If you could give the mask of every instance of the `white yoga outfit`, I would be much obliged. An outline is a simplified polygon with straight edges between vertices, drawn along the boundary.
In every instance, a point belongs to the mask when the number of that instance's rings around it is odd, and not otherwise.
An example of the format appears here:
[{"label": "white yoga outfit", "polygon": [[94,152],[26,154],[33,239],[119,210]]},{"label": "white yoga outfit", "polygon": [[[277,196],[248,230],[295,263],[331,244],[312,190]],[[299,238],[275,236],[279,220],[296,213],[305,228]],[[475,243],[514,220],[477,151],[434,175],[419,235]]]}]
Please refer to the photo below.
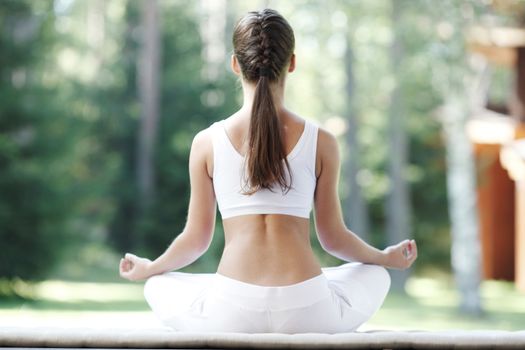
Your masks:
[{"label": "white yoga outfit", "polygon": [[[315,169],[318,127],[309,121],[305,121],[304,129],[298,141],[287,157],[291,172],[291,182],[292,188],[284,194],[278,185],[274,184],[272,190],[262,189],[252,195],[246,195],[242,193],[242,188],[246,175],[244,163],[245,157],[239,154],[232,144],[227,134],[223,120],[215,123],[211,126],[214,155],[213,184],[219,210],[223,219],[246,214],[286,214],[305,218],[309,218],[312,207],[316,181]],[[290,174],[286,173],[287,179],[290,180]]]},{"label": "white yoga outfit", "polygon": [[337,267],[323,268],[321,275],[293,285],[273,287],[260,286],[242,282],[217,274],[193,274],[178,272],[173,272],[151,277],[146,283],[144,291],[146,299],[153,311],[165,325],[179,331],[214,332],[272,333],[333,333],[353,331],[372,317],[382,304],[390,286],[390,278],[388,272],[383,267],[358,263],[348,263]]},{"label": "white yoga outfit", "polygon": [[[382,304],[390,288],[390,277],[386,269],[380,266],[357,263],[349,263],[336,267],[323,268],[321,275],[296,284],[281,286],[262,286],[246,283],[218,274],[193,274],[178,272],[170,272],[147,279],[144,290],[145,297],[153,311],[164,324],[176,330],[202,332],[287,333],[333,333],[353,331],[372,317]],[[240,194],[242,179],[243,158],[235,149],[228,138],[223,121],[212,124],[214,155],[214,168],[213,179],[215,192],[222,218],[255,213],[279,213],[309,218],[315,187],[315,161],[318,127],[306,120],[302,135],[291,153],[287,157],[292,171],[292,189],[286,194],[282,194],[280,188],[274,188],[274,192],[262,190],[251,196]]]}]

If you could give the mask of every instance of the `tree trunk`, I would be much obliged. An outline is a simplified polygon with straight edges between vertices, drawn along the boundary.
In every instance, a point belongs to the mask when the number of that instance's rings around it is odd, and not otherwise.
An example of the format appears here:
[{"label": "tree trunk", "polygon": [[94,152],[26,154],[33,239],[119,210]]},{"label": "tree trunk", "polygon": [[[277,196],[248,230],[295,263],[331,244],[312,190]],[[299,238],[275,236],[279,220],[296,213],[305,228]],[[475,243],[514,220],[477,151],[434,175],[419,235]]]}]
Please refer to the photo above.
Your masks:
[{"label": "tree trunk", "polygon": [[347,120],[348,128],[345,134],[346,147],[348,150],[347,158],[344,163],[345,176],[350,183],[350,188],[349,193],[346,199],[345,217],[349,228],[364,240],[369,242],[369,225],[367,204],[363,197],[360,185],[358,179],[358,174],[360,169],[359,160],[359,147],[357,137],[358,124],[354,99],[355,83],[353,72],[353,67],[354,59],[350,40],[348,40],[346,45],[345,60],[345,71],[347,79],[346,87],[347,115]]},{"label": "tree trunk", "polygon": [[159,114],[159,83],[160,49],[160,38],[158,18],[158,6],[156,0],[143,0],[141,12],[141,39],[138,65],[138,89],[141,108],[140,124],[137,154],[137,177],[140,199],[139,205],[142,211],[148,207],[154,197],[155,187],[154,150],[157,134]]},{"label": "tree trunk", "polygon": [[431,78],[444,103],[439,116],[442,121],[446,148],[448,209],[451,223],[451,262],[456,284],[461,296],[460,309],[465,313],[477,315],[482,312],[479,290],[481,279],[481,246],[479,236],[479,222],[477,205],[476,176],[472,147],[465,130],[466,122],[473,108],[478,108],[486,96],[483,91],[487,85],[483,83],[483,75],[473,76],[472,67],[467,67],[466,60],[464,28],[469,22],[462,13],[468,13],[467,9],[473,9],[472,4],[464,3],[464,10],[460,10],[449,0],[430,4],[435,23],[440,23],[444,19],[455,28],[449,35],[437,34],[441,42],[436,41],[436,45],[441,45],[443,49],[437,50]]},{"label": "tree trunk", "polygon": [[[391,93],[389,111],[388,134],[388,172],[390,187],[386,202],[386,231],[388,244],[392,245],[411,237],[411,228],[410,221],[411,213],[409,193],[409,187],[405,175],[405,171],[408,161],[408,149],[404,108],[404,101],[400,85],[402,74],[400,67],[403,57],[403,51],[400,28],[403,2],[392,1],[392,12],[391,17],[394,36],[391,48],[391,63],[395,84]],[[409,274],[409,270],[401,271],[391,271],[392,283],[392,289],[404,292],[404,287]]]},{"label": "tree trunk", "polygon": [[452,242],[451,259],[455,280],[461,296],[460,308],[463,312],[474,315],[480,315],[482,310],[479,292],[479,288],[481,281],[481,251],[479,219],[477,200],[475,162],[471,142],[468,138],[465,129],[469,114],[478,109],[483,109],[487,102],[491,71],[487,62],[476,60],[471,60],[470,71],[468,83],[463,82],[459,85],[462,89],[455,93],[453,88],[448,89],[443,93],[445,102],[444,111],[442,116],[446,141],[447,155],[447,189],[449,200],[449,215],[451,219]]},{"label": "tree trunk", "polygon": [[477,204],[477,197],[475,187],[475,169],[471,146],[464,129],[468,111],[464,98],[457,94],[448,96],[446,102],[443,113],[443,119],[447,152],[447,189],[449,200],[449,213],[451,220],[452,241],[451,258],[455,280],[461,295],[460,310],[470,314],[481,314],[481,304],[479,294],[480,278],[480,249]]},{"label": "tree trunk", "polygon": [[202,75],[204,80],[211,82],[218,80],[226,71],[225,66],[226,49],[225,44],[225,38],[227,14],[226,10],[227,6],[226,0],[201,0],[200,5],[200,12],[199,21],[200,33],[203,44],[202,53],[204,64],[202,70]]}]

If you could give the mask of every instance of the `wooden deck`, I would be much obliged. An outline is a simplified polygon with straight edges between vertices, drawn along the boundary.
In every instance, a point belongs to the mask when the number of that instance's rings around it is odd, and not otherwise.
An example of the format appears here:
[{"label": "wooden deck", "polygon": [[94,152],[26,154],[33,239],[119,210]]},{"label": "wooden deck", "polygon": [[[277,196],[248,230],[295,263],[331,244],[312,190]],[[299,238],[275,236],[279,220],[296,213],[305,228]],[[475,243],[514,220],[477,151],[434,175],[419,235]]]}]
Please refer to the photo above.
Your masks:
[{"label": "wooden deck", "polygon": [[112,329],[78,328],[58,328],[2,327],[0,331],[0,347],[29,348],[90,348],[107,349],[111,348],[158,349],[193,349],[197,348],[246,349],[261,348],[272,349],[276,348],[301,349],[493,349],[525,349],[525,330],[512,332],[488,330],[466,331],[460,330],[438,331],[386,331],[382,330],[335,334],[262,334],[174,332],[164,328],[154,329]]}]

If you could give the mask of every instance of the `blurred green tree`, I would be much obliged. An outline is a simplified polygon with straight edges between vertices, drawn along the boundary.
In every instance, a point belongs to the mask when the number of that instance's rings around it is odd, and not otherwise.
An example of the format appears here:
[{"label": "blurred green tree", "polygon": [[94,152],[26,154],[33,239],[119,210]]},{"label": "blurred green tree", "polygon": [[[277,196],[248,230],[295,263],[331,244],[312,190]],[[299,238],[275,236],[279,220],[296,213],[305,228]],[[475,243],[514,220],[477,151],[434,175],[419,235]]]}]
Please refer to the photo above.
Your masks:
[{"label": "blurred green tree", "polygon": [[2,252],[0,256],[0,277],[8,278],[37,279],[43,277],[57,260],[64,246],[63,240],[67,235],[67,224],[73,212],[71,192],[73,181],[70,170],[73,145],[77,133],[64,108],[56,98],[58,89],[54,78],[46,69],[53,65],[53,55],[57,38],[54,30],[55,18],[51,2],[15,1],[7,0],[0,3],[0,237]]},{"label": "blurred green tree", "polygon": [[[114,64],[122,66],[126,82],[113,91],[124,107],[134,103],[135,108],[123,110],[120,115],[122,131],[107,139],[109,149],[119,144],[122,165],[112,191],[117,199],[117,209],[109,230],[109,239],[119,251],[133,250],[151,257],[159,255],[184,227],[189,199],[188,157],[193,136],[199,131],[233,112],[237,101],[234,75],[221,74],[212,80],[202,73],[205,66],[202,59],[203,45],[198,19],[197,8],[182,2],[160,3],[161,52],[160,109],[162,116],[159,120],[158,132],[154,144],[155,185],[157,190],[151,199],[151,203],[142,213],[139,209],[136,175],[137,123],[140,106],[136,106],[136,59],[140,42],[136,33],[139,29],[139,8],[135,2],[128,2],[126,9],[127,34],[121,49],[122,61]],[[220,251],[222,247],[217,245],[211,249]],[[209,255],[217,258],[217,251]]]},{"label": "blurred green tree", "polygon": [[[140,2],[127,0],[51,1],[0,1],[0,239],[8,252],[1,257],[0,276],[41,277],[58,257],[66,238],[75,237],[78,246],[109,243],[119,253],[131,250],[152,258],[158,256],[184,227],[189,196],[188,155],[193,136],[216,120],[229,116],[240,104],[234,75],[227,72],[233,23],[243,12],[254,9],[253,4],[238,0],[159,1],[158,25],[160,40],[158,95],[158,129],[151,141],[152,195],[149,206],[142,206],[138,177],[141,110],[138,69],[142,32]],[[342,148],[341,198],[353,196],[343,208],[349,226],[379,248],[388,242],[385,231],[391,210],[384,205],[392,185],[388,173],[389,156],[388,133],[390,108],[403,108],[395,113],[403,120],[406,154],[396,173],[411,187],[412,217],[406,230],[415,236],[421,252],[416,268],[429,267],[450,270],[450,225],[447,213],[446,166],[441,124],[434,115],[449,88],[446,76],[464,57],[463,51],[454,51],[462,37],[456,33],[444,43],[439,36],[452,30],[447,16],[467,11],[471,2],[445,1],[438,15],[433,0],[402,2],[401,20],[391,21],[392,0],[372,0],[364,2],[298,0],[268,3],[289,19],[296,32],[297,71],[289,76],[287,102],[292,110],[337,132]],[[212,270],[222,251],[222,235],[218,234],[206,257],[191,268]],[[389,51],[397,39],[403,46],[402,55],[391,62]],[[324,264],[336,263],[324,254],[321,259]],[[70,260],[76,259],[78,251],[70,250]]]}]

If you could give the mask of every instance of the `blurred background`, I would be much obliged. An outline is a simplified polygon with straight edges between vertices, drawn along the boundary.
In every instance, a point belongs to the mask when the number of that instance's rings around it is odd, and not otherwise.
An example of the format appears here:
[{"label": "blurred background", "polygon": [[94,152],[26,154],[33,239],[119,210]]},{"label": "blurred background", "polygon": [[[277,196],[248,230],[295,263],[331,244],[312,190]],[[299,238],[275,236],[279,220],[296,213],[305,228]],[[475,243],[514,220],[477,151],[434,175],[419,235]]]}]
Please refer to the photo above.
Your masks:
[{"label": "blurred background", "polygon": [[[118,277],[118,259],[127,251],[155,259],[184,228],[189,196],[188,155],[194,134],[236,111],[242,103],[239,83],[229,69],[232,30],[236,20],[247,11],[271,7],[281,12],[295,29],[297,70],[288,77],[287,106],[337,135],[343,158],[340,191],[347,226],[378,249],[408,238],[415,238],[420,252],[417,262],[408,272],[391,271],[393,286],[384,306],[366,327],[374,329],[525,329],[525,50],[525,0],[329,0],[258,1],[224,0],[0,0],[0,325],[124,325],[153,322],[142,294],[142,284],[125,282]],[[208,253],[183,271],[214,273],[224,245],[219,214],[214,239]],[[324,267],[341,262],[322,251],[314,238],[313,246]]]}]

